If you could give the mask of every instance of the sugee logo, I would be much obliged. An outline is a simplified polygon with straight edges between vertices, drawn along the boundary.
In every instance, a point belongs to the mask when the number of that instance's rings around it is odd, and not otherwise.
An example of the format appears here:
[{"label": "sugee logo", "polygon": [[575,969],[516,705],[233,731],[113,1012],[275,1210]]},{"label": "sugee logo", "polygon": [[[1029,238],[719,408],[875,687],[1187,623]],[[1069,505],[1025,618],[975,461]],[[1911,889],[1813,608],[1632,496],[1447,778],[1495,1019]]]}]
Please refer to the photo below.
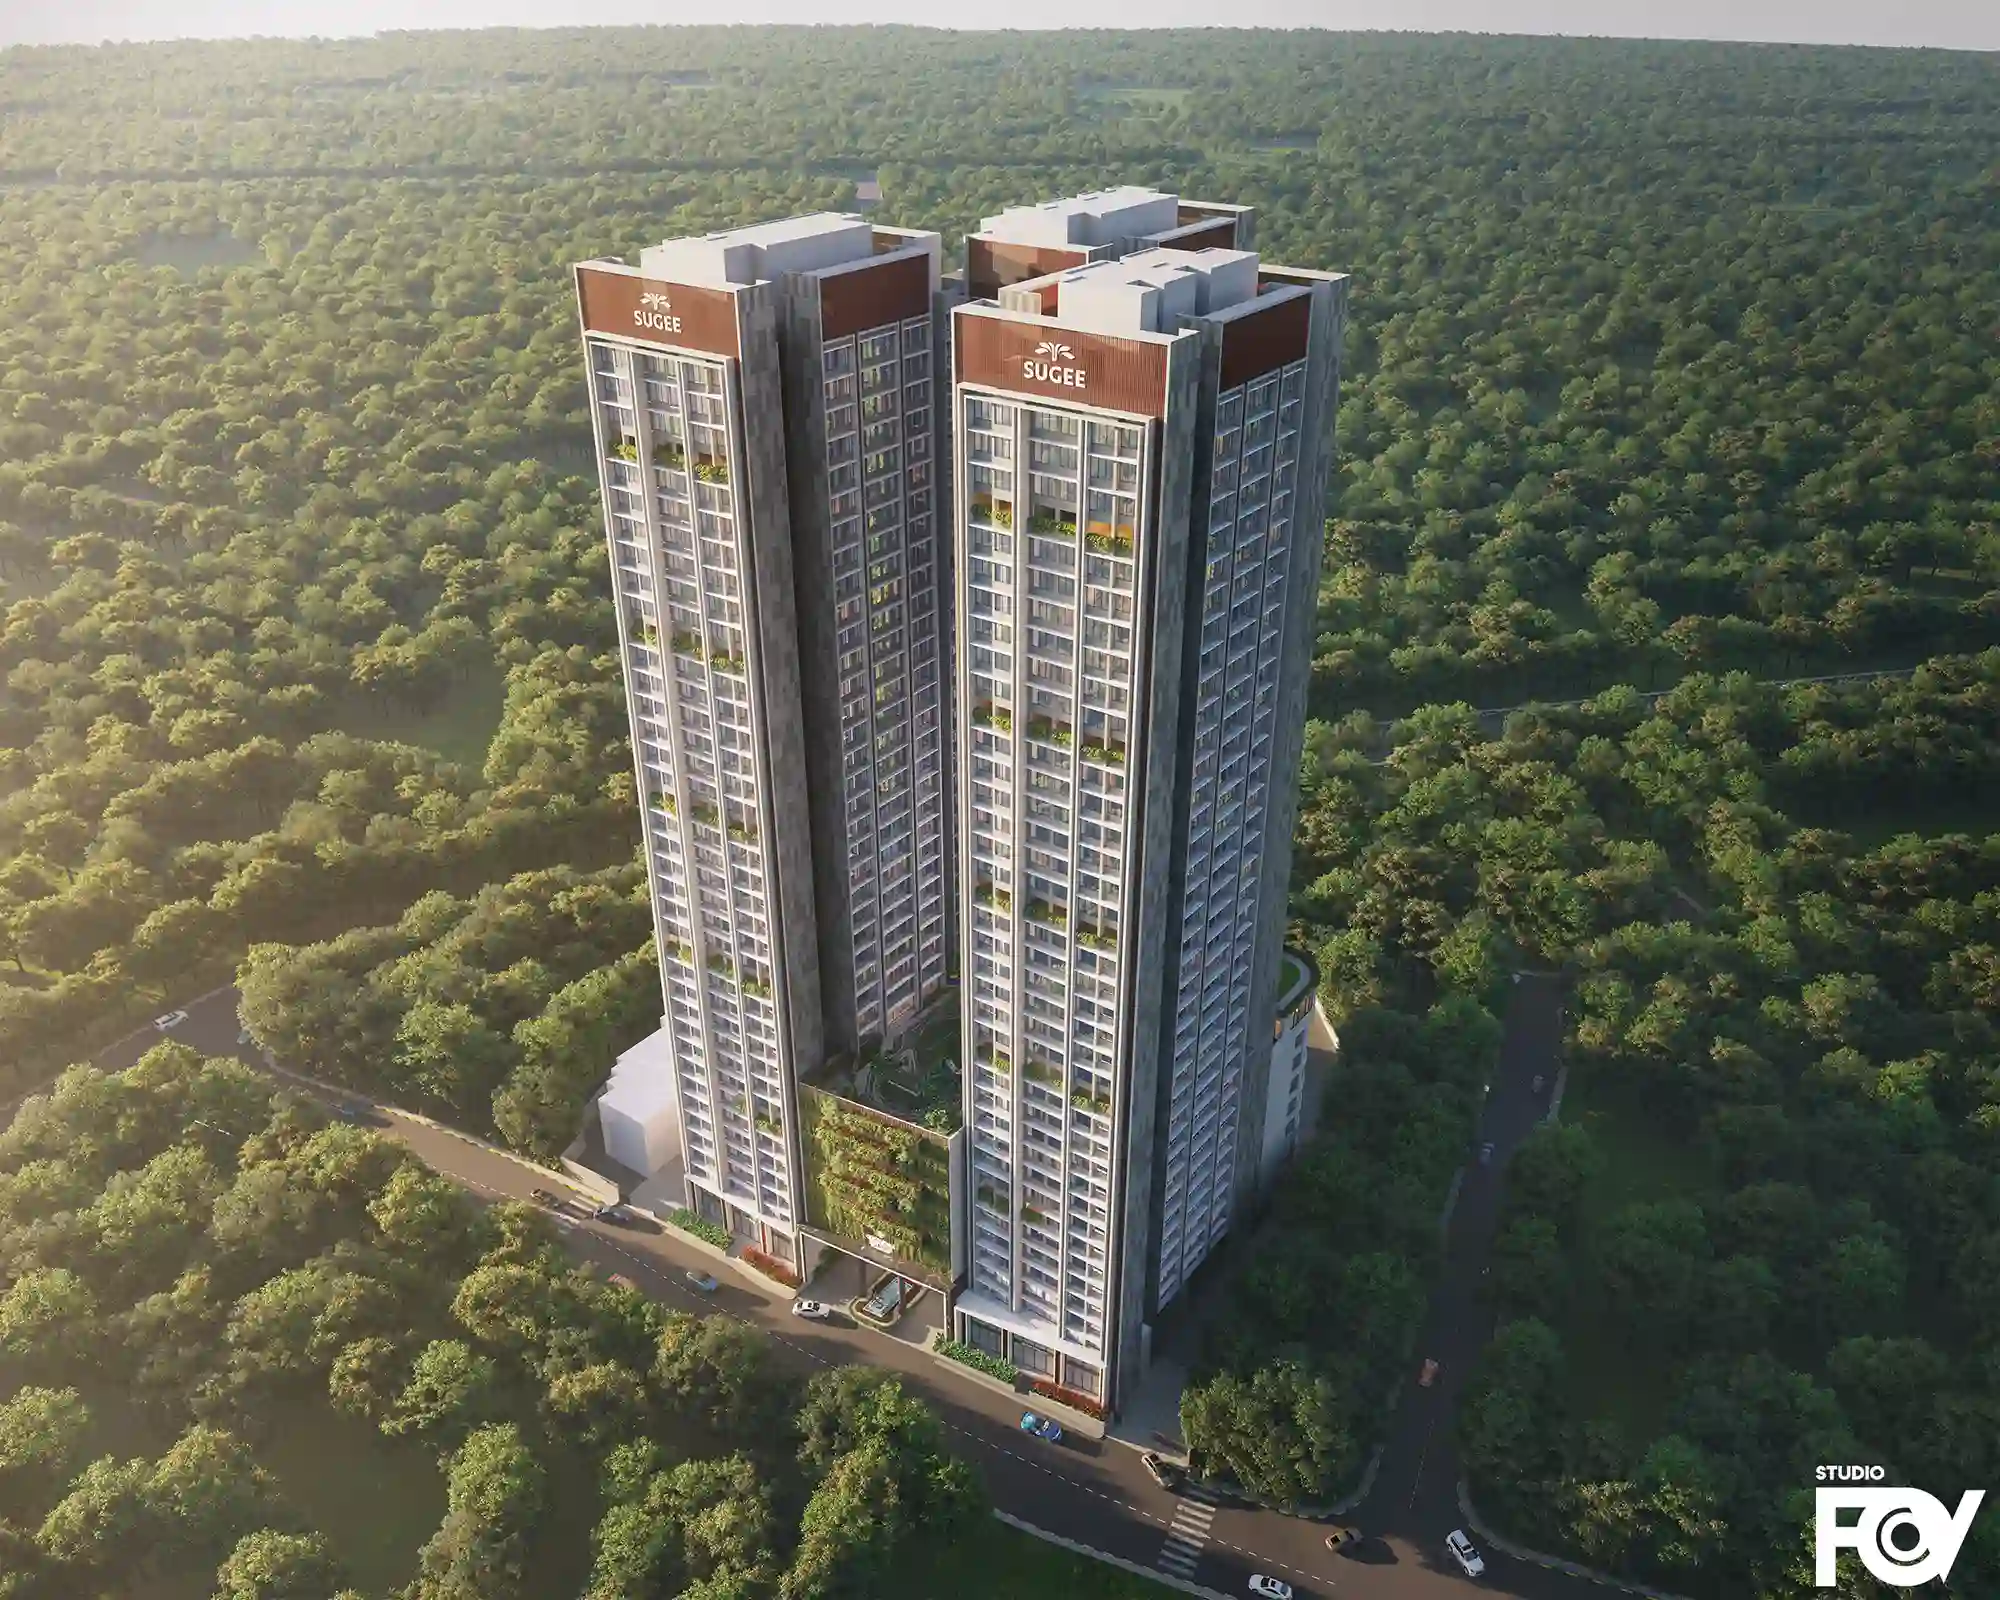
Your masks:
[{"label": "sugee logo", "polygon": [[1025,378],[1055,385],[1080,389],[1086,386],[1087,375],[1084,369],[1076,366],[1059,364],[1075,361],[1075,351],[1066,344],[1044,340],[1036,346],[1035,355],[1022,360],[1022,371]]},{"label": "sugee logo", "polygon": [[[1964,1491],[1954,1512],[1932,1495],[1916,1489],[1856,1486],[1879,1482],[1887,1475],[1881,1466],[1821,1466],[1816,1471],[1815,1510],[1815,1585],[1823,1589],[1836,1586],[1838,1552],[1853,1549],[1871,1576],[1893,1587],[1914,1588],[1948,1575],[1985,1495],[1985,1490]],[[1843,1512],[1857,1514],[1853,1521],[1842,1521]]]},{"label": "sugee logo", "polygon": [[658,332],[676,334],[682,333],[682,323],[679,317],[671,314],[671,301],[666,293],[649,291],[641,294],[633,315],[634,326]]}]

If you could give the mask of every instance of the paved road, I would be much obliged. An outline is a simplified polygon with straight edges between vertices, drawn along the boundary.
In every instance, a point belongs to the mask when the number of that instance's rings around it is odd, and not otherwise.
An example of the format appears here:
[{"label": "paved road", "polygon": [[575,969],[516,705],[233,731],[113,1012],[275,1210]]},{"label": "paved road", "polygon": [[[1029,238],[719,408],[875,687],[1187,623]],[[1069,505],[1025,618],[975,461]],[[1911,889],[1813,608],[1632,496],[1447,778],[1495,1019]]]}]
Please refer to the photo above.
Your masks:
[{"label": "paved road", "polygon": [[[1438,1378],[1428,1390],[1412,1381],[1402,1392],[1374,1486],[1351,1520],[1364,1531],[1383,1536],[1395,1547],[1437,1553],[1445,1533],[1464,1524],[1456,1494],[1460,1468],[1453,1423],[1465,1381],[1492,1332],[1493,1317],[1480,1292],[1498,1224],[1506,1161],[1546,1114],[1557,1071],[1563,1012],[1563,981],[1552,975],[1526,974],[1512,988],[1499,1062],[1481,1116],[1478,1140],[1495,1145],[1490,1165],[1467,1166],[1446,1240],[1444,1270],[1431,1298],[1420,1344],[1420,1356],[1440,1362]],[[1605,1594],[1600,1586],[1517,1561],[1487,1548],[1488,1575],[1481,1587],[1541,1600]]]},{"label": "paved road", "polygon": [[[1447,1403],[1484,1338],[1485,1323],[1456,1277],[1490,1241],[1497,1187],[1490,1173],[1468,1185],[1451,1238],[1452,1278],[1433,1302],[1429,1346],[1445,1360],[1446,1383],[1404,1404],[1376,1492],[1351,1522],[1385,1538],[1370,1542],[1371,1561],[1349,1560],[1326,1552],[1320,1525],[1258,1509],[1177,1498],[1151,1483],[1133,1450],[1118,1442],[1068,1439],[1056,1447],[1025,1438],[1017,1428],[1022,1403],[962,1377],[911,1345],[854,1326],[807,1324],[789,1315],[789,1295],[763,1292],[726,1273],[711,1296],[692,1290],[683,1274],[710,1261],[676,1235],[579,1222],[564,1229],[573,1251],[607,1271],[623,1272],[664,1305],[734,1316],[771,1334],[783,1357],[806,1367],[856,1363],[898,1370],[928,1401],[983,1476],[996,1506],[1050,1533],[1210,1590],[1241,1597],[1253,1572],[1273,1573],[1293,1584],[1300,1600],[1466,1600],[1479,1593],[1529,1600],[1565,1600],[1586,1590],[1573,1579],[1496,1559],[1488,1582],[1472,1585],[1447,1566],[1440,1539],[1458,1521],[1451,1497],[1456,1468],[1449,1448]],[[522,1198],[549,1183],[545,1173],[479,1141],[351,1095],[379,1126],[432,1166],[484,1198]],[[1560,1001],[1530,978],[1518,988],[1485,1133],[1509,1150],[1540,1115],[1525,1087],[1535,1071],[1549,1071],[1560,1017]],[[189,1004],[190,1019],[171,1036],[210,1054],[254,1055],[238,1043],[233,990]],[[112,1070],[128,1065],[159,1038],[148,1029],[102,1052],[97,1063]]]}]

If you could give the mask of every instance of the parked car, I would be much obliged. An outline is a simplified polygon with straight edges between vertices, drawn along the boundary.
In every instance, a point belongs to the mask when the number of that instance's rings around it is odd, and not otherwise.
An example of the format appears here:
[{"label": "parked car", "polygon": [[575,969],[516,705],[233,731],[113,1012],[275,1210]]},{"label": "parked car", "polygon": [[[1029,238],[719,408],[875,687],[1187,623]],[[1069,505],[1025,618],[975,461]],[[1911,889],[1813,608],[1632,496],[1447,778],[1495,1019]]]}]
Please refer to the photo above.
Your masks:
[{"label": "parked car", "polygon": [[1142,1464],[1153,1479],[1159,1486],[1171,1492],[1177,1492],[1186,1481],[1186,1469],[1178,1463],[1169,1460],[1157,1452],[1149,1451],[1142,1454]]},{"label": "parked car", "polygon": [[1538,1095],[1543,1091],[1546,1081],[1545,1076],[1538,1074],[1532,1080],[1532,1092]]},{"label": "parked car", "polygon": [[1463,1530],[1453,1530],[1445,1539],[1447,1549],[1465,1575],[1471,1578],[1477,1578],[1483,1575],[1485,1568],[1484,1559]]},{"label": "parked car", "polygon": [[364,1109],[351,1103],[343,1101],[336,1104],[334,1113],[343,1121],[356,1124],[364,1123],[367,1119],[367,1114]]},{"label": "parked car", "polygon": [[1426,1388],[1431,1387],[1435,1380],[1439,1370],[1439,1362],[1433,1358],[1428,1358],[1424,1361],[1419,1378],[1419,1385]]},{"label": "parked car", "polygon": [[684,1274],[686,1282],[695,1290],[704,1294],[711,1294],[719,1287],[718,1281],[714,1276],[696,1269],[688,1269]]},{"label": "parked car", "polygon": [[633,1280],[624,1274],[614,1273],[609,1275],[608,1282],[614,1287],[637,1291],[637,1286]]},{"label": "parked car", "polygon": [[1294,1592],[1291,1586],[1281,1579],[1256,1573],[1248,1581],[1248,1591],[1262,1600],[1294,1600]]},{"label": "parked car", "polygon": [[621,1203],[611,1203],[597,1206],[592,1213],[592,1219],[625,1227],[638,1226],[638,1216],[628,1207]]},{"label": "parked car", "polygon": [[824,1303],[812,1298],[801,1297],[792,1302],[791,1311],[794,1316],[813,1321],[828,1321],[831,1317],[831,1308]]},{"label": "parked car", "polygon": [[239,1028],[236,1042],[240,1046],[246,1046],[254,1043],[249,1030]]},{"label": "parked car", "polygon": [[562,1210],[564,1203],[561,1198],[553,1192],[544,1188],[538,1187],[531,1190],[530,1198],[534,1203],[553,1210]]},{"label": "parked car", "polygon": [[1495,1144],[1489,1141],[1481,1144],[1478,1154],[1478,1158],[1480,1166],[1490,1166],[1495,1152]]},{"label": "parked car", "polygon": [[153,1025],[156,1030],[163,1033],[170,1031],[189,1020],[189,1014],[186,1010],[177,1009],[153,1018]]},{"label": "parked car", "polygon": [[1020,1420],[1020,1429],[1052,1443],[1059,1442],[1063,1437],[1063,1429],[1053,1418],[1042,1418],[1032,1411],[1024,1412]]},{"label": "parked car", "polygon": [[1352,1527],[1342,1526],[1333,1529],[1325,1538],[1325,1547],[1329,1550],[1336,1550],[1347,1544],[1357,1541],[1362,1537],[1359,1530]]}]

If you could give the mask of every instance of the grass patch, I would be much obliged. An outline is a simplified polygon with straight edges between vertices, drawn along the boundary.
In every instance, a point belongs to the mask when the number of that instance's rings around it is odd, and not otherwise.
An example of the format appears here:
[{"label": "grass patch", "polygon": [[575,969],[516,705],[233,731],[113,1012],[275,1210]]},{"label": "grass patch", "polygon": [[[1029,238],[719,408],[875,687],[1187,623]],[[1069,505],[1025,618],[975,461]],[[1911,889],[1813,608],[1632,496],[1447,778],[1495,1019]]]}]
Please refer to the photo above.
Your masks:
[{"label": "grass patch", "polygon": [[1079,1556],[990,1518],[981,1518],[952,1539],[910,1550],[898,1563],[895,1593],[907,1600],[1015,1600],[1031,1594],[1037,1600],[1163,1600],[1173,1591],[1106,1564]]},{"label": "grass patch", "polygon": [[467,672],[436,707],[420,712],[353,694],[347,701],[339,724],[356,736],[425,747],[477,774],[484,765],[487,750],[500,721],[505,699],[505,675],[496,665],[484,664]]},{"label": "grass patch", "polygon": [[1812,806],[1810,795],[1802,792],[1791,799],[1787,813],[1801,825],[1824,825],[1848,834],[1860,851],[1874,850],[1907,833],[1929,838],[1962,833],[1977,841],[2000,831],[2000,820],[1990,799],[1970,796],[1906,799],[1893,806],[1861,811],[1851,806]]},{"label": "grass patch", "polygon": [[312,1527],[324,1532],[357,1587],[369,1594],[387,1594],[416,1577],[419,1550],[436,1529],[446,1510],[445,1483],[433,1450],[419,1444],[388,1439],[366,1423],[337,1411],[329,1404],[292,1402],[275,1405],[273,1430],[257,1447],[258,1459],[277,1479],[286,1499]]}]

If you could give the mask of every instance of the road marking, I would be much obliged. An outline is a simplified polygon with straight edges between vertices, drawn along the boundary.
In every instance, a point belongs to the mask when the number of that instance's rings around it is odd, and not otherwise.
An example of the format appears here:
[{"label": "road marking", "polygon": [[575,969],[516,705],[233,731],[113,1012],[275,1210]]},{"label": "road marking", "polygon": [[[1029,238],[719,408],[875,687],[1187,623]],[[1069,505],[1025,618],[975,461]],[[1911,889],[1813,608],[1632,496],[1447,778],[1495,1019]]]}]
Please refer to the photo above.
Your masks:
[{"label": "road marking", "polygon": [[1191,1578],[1198,1565],[1216,1514],[1216,1506],[1198,1490],[1191,1488],[1179,1503],[1156,1563],[1160,1569],[1183,1579]]}]

